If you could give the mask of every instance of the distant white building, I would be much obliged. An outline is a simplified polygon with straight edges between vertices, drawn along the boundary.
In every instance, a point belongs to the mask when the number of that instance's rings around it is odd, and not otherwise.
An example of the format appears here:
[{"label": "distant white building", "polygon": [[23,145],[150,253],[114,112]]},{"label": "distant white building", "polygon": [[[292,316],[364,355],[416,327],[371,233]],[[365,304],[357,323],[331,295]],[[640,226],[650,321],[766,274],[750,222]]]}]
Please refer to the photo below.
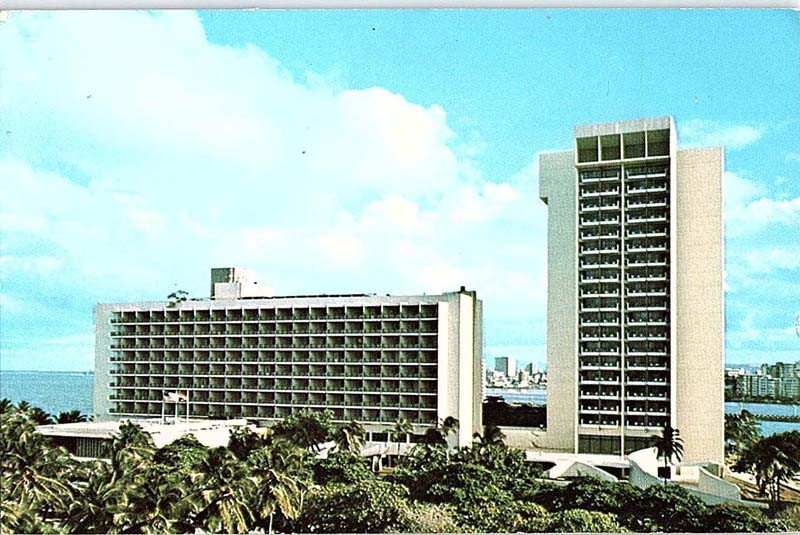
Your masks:
[{"label": "distant white building", "polygon": [[502,373],[507,377],[513,379],[516,375],[516,360],[509,357],[504,356],[502,357],[495,357],[495,370]]}]

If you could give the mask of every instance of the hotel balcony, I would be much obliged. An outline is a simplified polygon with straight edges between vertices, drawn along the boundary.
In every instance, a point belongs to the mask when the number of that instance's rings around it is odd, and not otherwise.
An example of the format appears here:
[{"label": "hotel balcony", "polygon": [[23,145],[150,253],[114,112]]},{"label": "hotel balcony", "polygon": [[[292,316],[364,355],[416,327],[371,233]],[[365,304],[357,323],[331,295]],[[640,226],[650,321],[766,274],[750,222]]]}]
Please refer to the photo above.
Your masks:
[{"label": "hotel balcony", "polygon": [[620,226],[620,218],[618,217],[605,218],[593,217],[586,216],[580,218],[580,226],[584,227],[591,226],[603,225],[607,225]]},{"label": "hotel balcony", "polygon": [[610,184],[589,186],[582,186],[580,189],[580,197],[584,198],[611,197],[612,196],[618,197],[620,194],[620,187],[616,184]]},{"label": "hotel balcony", "polygon": [[635,418],[645,416],[654,416],[658,418],[669,417],[669,404],[666,400],[660,401],[648,401],[626,402],[625,409],[626,416]]},{"label": "hotel balcony", "polygon": [[632,243],[628,242],[626,249],[626,253],[637,253],[660,252],[666,252],[668,249],[668,243],[665,241],[653,241],[651,242],[645,240]]},{"label": "hotel balcony", "polygon": [[[580,371],[594,371],[613,370],[620,371],[620,364],[619,360],[613,361],[597,361],[585,360],[585,358],[581,358],[580,367],[579,365]],[[581,357],[586,357],[586,354],[582,354]]]},{"label": "hotel balcony", "polygon": [[633,327],[625,331],[625,339],[629,341],[664,341],[668,340],[668,333],[664,330],[645,330],[640,327]]},{"label": "hotel balcony", "polygon": [[650,193],[665,193],[669,191],[669,189],[666,183],[667,182],[660,181],[652,183],[642,182],[630,184],[627,185],[626,190],[626,195],[642,195]]},{"label": "hotel balcony", "polygon": [[579,379],[579,385],[616,385],[620,384],[620,377],[619,372],[615,372],[611,371],[607,372],[601,371],[581,371]]},{"label": "hotel balcony", "polygon": [[592,271],[587,271],[579,274],[580,284],[587,284],[610,283],[620,283],[620,276],[619,271],[608,271],[604,273],[599,273]]},{"label": "hotel balcony", "polygon": [[625,221],[626,225],[644,224],[657,223],[664,223],[668,221],[667,215],[654,215],[642,214],[640,215],[628,215]]},{"label": "hotel balcony", "polygon": [[664,289],[656,290],[657,289],[639,291],[631,290],[627,291],[625,295],[628,297],[661,297],[665,298],[668,296],[668,292],[666,288],[662,288]]},{"label": "hotel balcony", "polygon": [[597,415],[587,414],[585,415],[581,414],[579,421],[580,425],[585,426],[589,426],[603,428],[616,428],[620,427],[620,421],[619,417],[615,417],[608,415]]},{"label": "hotel balcony", "polygon": [[669,259],[669,255],[665,253],[631,253],[626,256],[626,266],[634,268],[639,267],[663,267],[667,266]]},{"label": "hotel balcony", "polygon": [[635,200],[629,200],[626,204],[626,209],[649,208],[665,208],[668,206],[667,197],[664,195],[655,195],[649,198],[644,196],[638,196],[633,199]]},{"label": "hotel balcony", "polygon": [[620,409],[618,405],[603,406],[601,405],[594,405],[590,403],[581,403],[579,410],[582,416],[605,415],[619,415]]},{"label": "hotel balcony", "polygon": [[587,255],[594,254],[603,255],[613,255],[619,258],[620,248],[618,243],[610,244],[594,244],[597,242],[588,242],[587,244],[583,244],[580,249],[580,255]]},{"label": "hotel balcony", "polygon": [[648,372],[635,372],[627,373],[626,377],[634,374],[645,375],[649,374],[654,375],[659,375],[666,381],[651,381],[656,384],[646,385],[630,385],[626,391],[626,396],[635,398],[646,397],[652,397],[661,398],[668,395],[670,391],[670,384],[668,380],[670,374],[662,371],[652,371],[648,370]]},{"label": "hotel balcony", "polygon": [[590,286],[588,285],[582,285],[580,292],[580,297],[599,297],[618,298],[620,294],[618,285],[614,284],[604,285],[594,285]]},{"label": "hotel balcony", "polygon": [[620,308],[620,301],[618,298],[610,297],[579,297],[580,305],[579,312],[598,312],[602,311],[611,312],[618,312]]},{"label": "hotel balcony", "polygon": [[635,227],[626,229],[626,238],[662,238],[667,237],[668,234],[665,228],[642,229],[641,227]]},{"label": "hotel balcony", "polygon": [[632,360],[628,359],[626,362],[626,371],[669,371],[666,362],[639,360]]},{"label": "hotel balcony", "polygon": [[656,165],[634,167],[630,167],[626,168],[626,179],[631,180],[658,179],[665,179],[668,175],[669,169],[667,165],[662,164]]},{"label": "hotel balcony", "polygon": [[612,327],[620,325],[620,321],[618,317],[605,319],[598,319],[586,316],[593,316],[590,314],[581,314],[579,321],[579,325],[583,327]]},{"label": "hotel balcony", "polygon": [[620,239],[620,232],[618,228],[614,227],[587,227],[580,230],[580,234],[579,241],[586,242],[597,240],[601,240]]},{"label": "hotel balcony", "polygon": [[[668,306],[666,301],[661,303],[649,302],[641,303],[637,302],[633,302],[628,301],[626,304],[626,311],[668,311]],[[643,298],[630,298],[633,299],[645,299]]]},{"label": "hotel balcony", "polygon": [[619,333],[614,334],[606,333],[584,332],[580,334],[580,341],[583,342],[616,341],[619,341]]},{"label": "hotel balcony", "polygon": [[580,263],[580,270],[607,269],[616,269],[620,267],[620,263],[619,260],[614,261],[612,260],[601,260],[599,261],[592,257],[585,258],[581,258]]},{"label": "hotel balcony", "polygon": [[585,184],[605,182],[616,182],[620,181],[621,176],[619,167],[612,169],[601,169],[581,171],[580,174],[580,183]]},{"label": "hotel balcony", "polygon": [[580,209],[581,213],[589,212],[610,211],[619,211],[620,207],[620,203],[618,201],[614,202],[601,202],[598,200],[585,200],[581,202]]},{"label": "hotel balcony", "polygon": [[632,379],[628,378],[625,382],[626,385],[631,386],[652,386],[656,387],[665,386],[669,386],[669,382],[665,379],[659,378],[646,378]]}]

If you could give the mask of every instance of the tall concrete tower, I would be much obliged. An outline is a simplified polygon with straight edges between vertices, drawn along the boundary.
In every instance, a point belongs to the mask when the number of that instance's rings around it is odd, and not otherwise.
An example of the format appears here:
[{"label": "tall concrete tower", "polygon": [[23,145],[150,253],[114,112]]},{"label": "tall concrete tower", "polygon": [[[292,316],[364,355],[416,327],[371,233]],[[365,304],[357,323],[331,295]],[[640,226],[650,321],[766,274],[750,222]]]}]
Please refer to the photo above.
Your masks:
[{"label": "tall concrete tower", "polygon": [[599,453],[623,455],[649,445],[649,438],[668,424],[678,428],[685,445],[684,461],[723,461],[724,449],[724,330],[722,182],[724,159],[722,148],[679,150],[672,117],[575,126],[575,149],[540,156],[540,197],[548,206],[548,403],[547,446],[577,453]]}]

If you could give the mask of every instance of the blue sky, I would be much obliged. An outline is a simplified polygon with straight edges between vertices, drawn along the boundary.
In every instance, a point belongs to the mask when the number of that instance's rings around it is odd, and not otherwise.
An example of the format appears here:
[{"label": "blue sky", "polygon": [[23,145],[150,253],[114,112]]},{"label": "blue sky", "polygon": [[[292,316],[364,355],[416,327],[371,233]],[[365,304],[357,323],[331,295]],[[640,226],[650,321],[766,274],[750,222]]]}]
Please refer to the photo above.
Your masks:
[{"label": "blue sky", "polygon": [[276,294],[335,292],[413,293],[451,291],[464,284],[484,298],[486,354],[546,362],[546,206],[538,200],[538,153],[571,148],[573,124],[673,114],[682,146],[725,145],[727,354],[729,364],[800,359],[800,340],[792,327],[800,306],[800,81],[800,14],[786,10],[619,10],[381,11],[14,13],[0,27],[0,229],[0,336],[2,369],[84,370],[93,368],[93,303],[161,299],[179,287],[194,296],[207,296],[209,267],[234,265],[252,268]]}]

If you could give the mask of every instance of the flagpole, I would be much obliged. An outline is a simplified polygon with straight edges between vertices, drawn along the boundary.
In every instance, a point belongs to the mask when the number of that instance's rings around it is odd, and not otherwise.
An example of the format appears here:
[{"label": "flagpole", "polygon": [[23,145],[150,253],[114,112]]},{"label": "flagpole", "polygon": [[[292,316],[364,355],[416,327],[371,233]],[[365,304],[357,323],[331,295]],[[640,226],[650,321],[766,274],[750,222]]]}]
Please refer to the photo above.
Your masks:
[{"label": "flagpole", "polygon": [[189,420],[189,395],[190,391],[187,387],[186,394],[186,410],[185,421],[188,422]]}]

